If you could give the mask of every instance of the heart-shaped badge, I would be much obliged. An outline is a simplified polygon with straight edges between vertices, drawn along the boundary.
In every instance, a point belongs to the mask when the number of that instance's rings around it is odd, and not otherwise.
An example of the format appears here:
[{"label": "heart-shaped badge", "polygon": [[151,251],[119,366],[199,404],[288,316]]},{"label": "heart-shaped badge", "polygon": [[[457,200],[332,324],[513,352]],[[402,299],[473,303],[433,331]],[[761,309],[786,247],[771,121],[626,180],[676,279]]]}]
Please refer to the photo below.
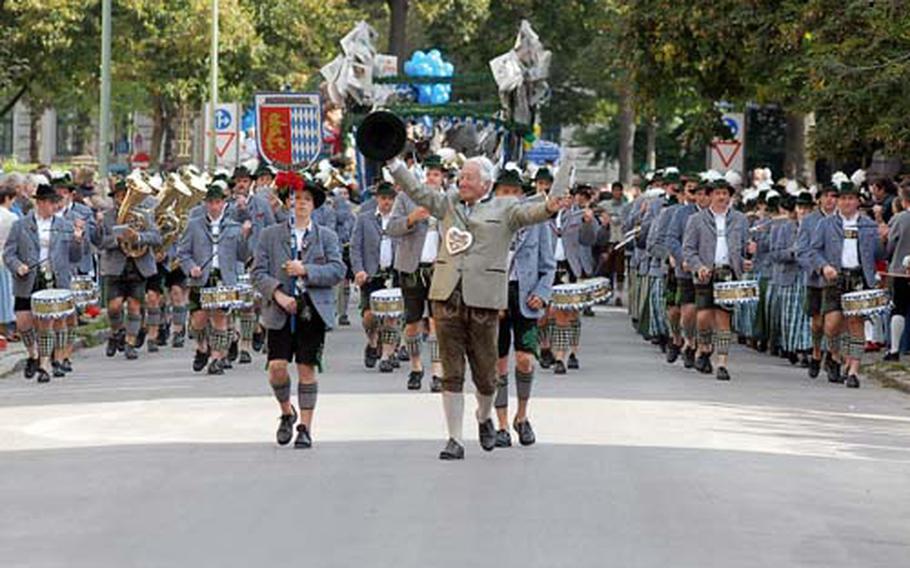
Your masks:
[{"label": "heart-shaped badge", "polygon": [[473,235],[469,232],[460,230],[456,227],[451,227],[446,231],[445,240],[446,247],[450,255],[457,255],[467,250],[473,244]]}]

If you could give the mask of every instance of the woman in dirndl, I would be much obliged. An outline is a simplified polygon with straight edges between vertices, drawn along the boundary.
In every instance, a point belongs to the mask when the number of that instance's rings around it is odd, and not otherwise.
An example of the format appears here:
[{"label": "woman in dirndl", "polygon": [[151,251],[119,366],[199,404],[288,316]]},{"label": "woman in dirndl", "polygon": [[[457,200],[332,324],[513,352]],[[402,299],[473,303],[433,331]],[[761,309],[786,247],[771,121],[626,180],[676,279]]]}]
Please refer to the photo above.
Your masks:
[{"label": "woman in dirndl", "polygon": [[797,207],[797,200],[788,196],[783,199],[782,208],[796,217],[775,226],[771,233],[772,255],[774,262],[774,278],[775,290],[780,308],[781,349],[792,365],[800,362],[803,367],[808,367],[808,352],[811,347],[810,323],[804,307],[806,299],[806,273],[801,268],[797,259],[797,245],[798,221],[812,211],[812,196],[806,193],[799,204],[798,213],[793,212]]}]

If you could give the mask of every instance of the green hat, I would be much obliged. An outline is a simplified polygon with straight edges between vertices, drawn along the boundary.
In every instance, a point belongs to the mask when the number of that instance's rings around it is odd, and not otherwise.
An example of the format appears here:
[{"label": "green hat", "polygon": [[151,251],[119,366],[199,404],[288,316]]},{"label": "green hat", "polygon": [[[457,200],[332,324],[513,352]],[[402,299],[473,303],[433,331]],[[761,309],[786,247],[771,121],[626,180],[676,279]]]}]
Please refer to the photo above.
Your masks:
[{"label": "green hat", "polygon": [[42,184],[37,187],[36,192],[34,197],[36,201],[46,200],[53,201],[59,201],[61,198],[56,192],[54,188],[50,185]]},{"label": "green hat", "polygon": [[220,199],[225,199],[225,195],[226,183],[222,180],[219,179],[211,183],[207,188],[207,192],[205,196],[205,201],[210,201]]},{"label": "green hat", "polygon": [[860,192],[859,188],[851,182],[847,181],[841,183],[838,189],[838,197],[843,196],[852,195],[859,196]]},{"label": "green hat", "polygon": [[806,191],[801,191],[797,196],[795,201],[795,205],[799,207],[812,207],[814,204],[814,200],[810,192]]},{"label": "green hat", "polygon": [[53,178],[49,181],[52,188],[63,188],[67,189],[71,191],[75,189],[75,186],[72,182],[69,174],[65,174],[65,175]]},{"label": "green hat", "polygon": [[436,169],[445,172],[447,169],[443,163],[442,159],[439,155],[435,154],[431,154],[426,157],[423,161],[423,167],[428,170],[431,169]]},{"label": "green hat", "polygon": [[269,164],[265,163],[261,163],[254,173],[254,177],[257,178],[264,175],[268,175],[275,179],[277,174],[277,170]]},{"label": "green hat", "polygon": [[547,181],[552,183],[554,181],[554,177],[549,167],[542,167],[537,170],[534,178],[534,182],[542,180]]},{"label": "green hat", "polygon": [[523,187],[523,182],[522,177],[518,171],[511,169],[504,169],[499,174],[494,185],[494,189],[500,185],[505,185],[517,187]]},{"label": "green hat", "polygon": [[396,197],[396,192],[393,185],[390,183],[385,181],[381,181],[376,187],[374,193],[377,197],[381,196]]}]

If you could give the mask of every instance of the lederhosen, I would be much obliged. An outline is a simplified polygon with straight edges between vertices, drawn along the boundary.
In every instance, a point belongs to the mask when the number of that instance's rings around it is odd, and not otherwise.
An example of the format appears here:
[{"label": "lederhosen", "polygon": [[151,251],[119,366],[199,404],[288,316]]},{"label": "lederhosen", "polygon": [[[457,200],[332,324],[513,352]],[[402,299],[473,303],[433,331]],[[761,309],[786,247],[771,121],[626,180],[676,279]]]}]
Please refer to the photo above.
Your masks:
[{"label": "lederhosen", "polygon": [[55,279],[53,273],[40,270],[36,273],[35,281],[29,297],[15,297],[14,304],[14,312],[27,311],[31,311],[31,294],[44,290],[55,288]]},{"label": "lederhosen", "polygon": [[434,263],[420,263],[415,271],[411,273],[399,272],[398,277],[403,299],[406,323],[415,323],[422,320],[425,312],[432,318],[432,313],[428,296],[433,274]]},{"label": "lederhosen", "polygon": [[694,286],[695,290],[695,302],[697,310],[712,309],[722,309],[729,312],[730,308],[717,305],[714,300],[714,284],[718,282],[728,282],[736,280],[732,268],[728,265],[714,267],[711,277],[707,283],[703,283],[695,282]]},{"label": "lederhosen", "polygon": [[188,308],[191,313],[202,309],[201,300],[201,291],[203,288],[216,287],[221,285],[221,271],[217,268],[213,268],[210,272],[209,277],[205,284],[198,286],[193,286],[189,288],[188,301]]},{"label": "lederhosen", "polygon": [[822,313],[826,314],[835,311],[842,311],[841,298],[843,294],[869,289],[869,284],[865,282],[862,266],[862,260],[860,256],[859,227],[855,228],[844,229],[844,239],[856,239],[858,267],[854,268],[841,268],[835,282],[825,286],[822,295]]}]

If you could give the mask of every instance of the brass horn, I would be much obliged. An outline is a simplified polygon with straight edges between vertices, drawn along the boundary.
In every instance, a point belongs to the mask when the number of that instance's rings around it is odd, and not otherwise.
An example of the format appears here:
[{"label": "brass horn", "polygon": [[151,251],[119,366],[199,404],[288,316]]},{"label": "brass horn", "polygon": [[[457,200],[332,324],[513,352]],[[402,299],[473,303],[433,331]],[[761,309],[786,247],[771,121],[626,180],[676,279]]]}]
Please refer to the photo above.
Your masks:
[{"label": "brass horn", "polygon": [[366,116],[357,130],[356,143],[358,150],[366,157],[372,160],[384,162],[400,154],[404,148],[407,141],[407,136],[405,124],[398,116],[391,112],[384,110],[377,110]]}]

